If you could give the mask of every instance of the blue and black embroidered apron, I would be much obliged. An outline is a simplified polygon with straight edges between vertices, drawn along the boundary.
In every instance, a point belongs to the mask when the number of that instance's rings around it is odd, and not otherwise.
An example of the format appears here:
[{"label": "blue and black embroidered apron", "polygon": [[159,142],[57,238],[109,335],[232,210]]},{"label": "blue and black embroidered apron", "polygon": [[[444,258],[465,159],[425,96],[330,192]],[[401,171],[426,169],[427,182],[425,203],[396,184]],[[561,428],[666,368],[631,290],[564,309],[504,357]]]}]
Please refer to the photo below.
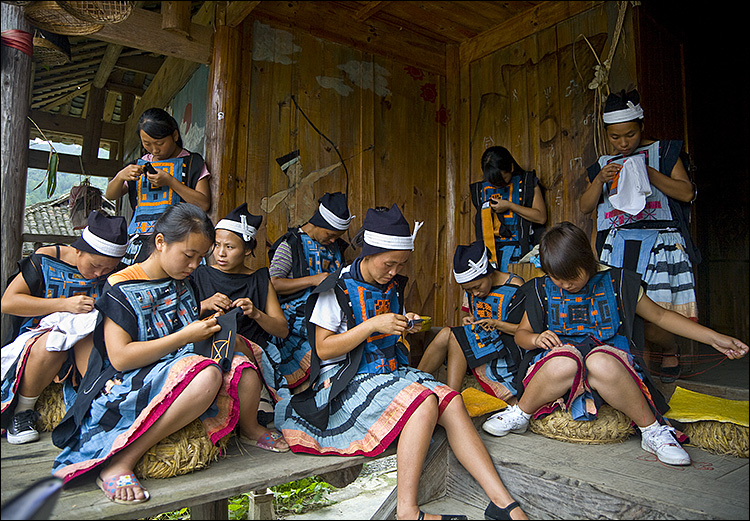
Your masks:
[{"label": "blue and black embroidered apron", "polygon": [[[440,413],[458,393],[428,374],[406,365],[408,360],[407,347],[401,336],[374,334],[339,360],[321,361],[314,350],[311,371],[311,387],[290,398],[284,398],[277,404],[275,412],[275,425],[281,429],[293,452],[317,454],[360,455],[376,455],[382,453],[396,438],[411,415],[428,396],[436,395]],[[377,313],[400,312],[405,277],[398,277],[384,287],[378,287],[364,282],[357,277],[356,262],[346,272],[331,276],[312,293],[307,309],[311,313],[321,292],[334,291],[340,309],[346,317],[347,327],[351,328]],[[314,332],[316,326],[310,325],[309,329]]]},{"label": "blue and black embroidered apron", "polygon": [[[281,359],[279,364],[290,388],[297,387],[306,381],[309,374],[310,360],[310,344],[307,337],[305,314],[305,304],[312,288],[307,288],[301,292],[285,296],[279,296],[279,300],[288,324],[289,334],[285,339],[281,339],[276,343],[281,347],[280,352]],[[303,232],[290,232],[286,235],[293,257],[293,267],[292,274],[294,278],[334,272],[343,265],[343,252],[338,243],[329,247],[323,246]]]},{"label": "blue and black embroidered apron", "polygon": [[[555,332],[562,342],[567,345],[548,351],[537,349],[529,351],[522,362],[519,377],[528,381],[541,364],[555,356],[569,356],[579,362],[579,371],[574,380],[573,388],[583,387],[583,392],[575,396],[566,393],[565,400],[574,420],[589,420],[596,417],[596,412],[603,402],[600,396],[589,388],[586,379],[585,359],[593,351],[609,352],[621,361],[641,388],[657,418],[667,409],[666,402],[653,383],[640,357],[630,347],[643,344],[642,320],[635,315],[641,284],[639,276],[633,272],[615,268],[600,271],[592,277],[580,292],[572,293],[559,288],[546,276],[535,279],[525,284],[522,289],[526,297],[524,305],[532,330],[538,334],[547,329]],[[543,409],[547,415],[559,404],[554,403]],[[525,373],[529,364],[533,366],[531,372]]]},{"label": "blue and black embroidered apron", "polygon": [[[215,361],[195,353],[195,347],[192,342],[166,354],[158,360],[143,367],[125,371],[116,371],[107,358],[103,332],[103,318],[95,330],[95,344],[76,403],[53,433],[53,441],[62,451],[55,459],[52,473],[67,481],[92,469],[135,440],[164,413],[195,375],[210,365],[218,365]],[[122,328],[135,341],[149,341],[175,333],[199,318],[199,302],[196,289],[190,280],[159,279],[155,280],[132,280],[114,284],[97,303],[101,317],[107,317]],[[238,421],[231,402],[236,399],[237,372],[253,367],[245,356],[235,353],[230,371],[224,374],[224,383],[217,399],[200,417],[212,442],[230,433]]]},{"label": "blue and black embroidered apron", "polygon": [[[517,393],[513,382],[520,358],[520,353],[512,335],[508,335],[493,327],[482,324],[470,324],[450,328],[464,353],[469,368],[486,391],[495,382],[500,383],[512,394]],[[494,319],[508,322],[512,299],[519,287],[508,283],[513,279],[512,275],[505,284],[492,288],[485,298],[477,298],[467,293],[474,320]],[[521,320],[522,308],[516,307],[516,312],[510,321],[516,323]],[[490,393],[496,395],[494,391]]]},{"label": "blue and black embroidered apron", "polygon": [[[178,204],[181,200],[180,196],[167,185],[157,188],[149,183],[147,175],[143,174],[137,182],[134,211],[128,227],[128,235],[136,238],[129,245],[123,260],[126,265],[134,264],[143,245],[143,238],[151,234],[156,220],[163,214],[167,207]],[[186,172],[183,172],[184,166],[184,157],[175,158],[150,162],[154,168],[163,170],[183,184]],[[140,166],[149,162],[139,158],[135,163]]]},{"label": "blue and black embroidered apron", "polygon": [[[33,296],[50,299],[73,297],[79,295],[86,295],[96,299],[101,295],[106,283],[106,277],[91,279],[85,279],[77,268],[66,263],[57,258],[35,253],[19,262],[20,272]],[[23,350],[8,371],[1,388],[2,410],[0,423],[6,428],[16,404],[17,392],[30,350],[31,340]],[[74,382],[68,377],[75,368],[75,361],[71,351],[68,359],[63,365],[58,375],[63,384],[63,394],[66,407],[70,406],[75,398]],[[16,327],[13,338],[36,327],[43,317],[13,317]]]},{"label": "blue and black embroidered apron", "polygon": [[489,250],[489,261],[501,271],[508,272],[507,267],[509,263],[517,261],[530,250],[534,242],[534,229],[530,222],[511,211],[501,214],[494,213],[489,202],[494,199],[503,199],[521,206],[531,207],[533,203],[534,191],[537,184],[537,179],[534,172],[524,172],[524,175],[513,175],[508,185],[504,187],[495,186],[487,181],[472,183],[470,189],[472,202],[477,210],[475,221],[476,235],[478,240],[482,240]]}]

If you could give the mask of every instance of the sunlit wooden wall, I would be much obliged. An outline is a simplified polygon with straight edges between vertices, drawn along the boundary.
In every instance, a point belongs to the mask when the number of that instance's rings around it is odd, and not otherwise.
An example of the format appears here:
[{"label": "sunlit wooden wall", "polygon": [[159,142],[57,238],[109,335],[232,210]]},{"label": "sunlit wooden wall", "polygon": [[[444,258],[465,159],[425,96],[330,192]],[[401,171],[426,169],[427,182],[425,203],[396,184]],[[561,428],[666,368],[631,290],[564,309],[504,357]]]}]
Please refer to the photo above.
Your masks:
[{"label": "sunlit wooden wall", "polygon": [[[316,127],[336,145],[347,165],[350,208],[357,216],[352,225],[350,236],[361,226],[367,207],[398,204],[409,221],[425,221],[405,273],[411,280],[407,296],[407,309],[434,317],[436,325],[453,325],[458,321],[461,293],[451,274],[454,245],[469,242],[475,237],[471,225],[474,213],[469,198],[469,183],[481,179],[479,160],[486,146],[501,145],[509,148],[522,167],[536,170],[545,188],[550,223],[568,219],[591,231],[591,218],[578,212],[577,197],[585,186],[585,167],[597,158],[593,146],[594,92],[586,87],[593,77],[594,54],[581,36],[586,37],[602,60],[606,57],[617,17],[616,3],[607,3],[526,38],[486,51],[473,46],[447,48],[445,76],[314,37],[303,31],[248,18],[241,24],[240,63],[235,67],[240,101],[230,115],[237,142],[236,161],[228,178],[220,180],[220,206],[223,212],[247,200],[251,212],[264,215],[254,267],[268,265],[265,245],[274,241],[291,224],[302,224],[311,216],[323,192],[347,191],[347,176],[331,143],[319,134],[295,107],[292,96]],[[631,16],[626,16],[609,80],[618,89],[635,83]],[[299,149],[302,168],[295,177],[284,173],[275,159]],[[272,208],[262,205],[263,199],[281,195],[290,190],[283,201]]]}]

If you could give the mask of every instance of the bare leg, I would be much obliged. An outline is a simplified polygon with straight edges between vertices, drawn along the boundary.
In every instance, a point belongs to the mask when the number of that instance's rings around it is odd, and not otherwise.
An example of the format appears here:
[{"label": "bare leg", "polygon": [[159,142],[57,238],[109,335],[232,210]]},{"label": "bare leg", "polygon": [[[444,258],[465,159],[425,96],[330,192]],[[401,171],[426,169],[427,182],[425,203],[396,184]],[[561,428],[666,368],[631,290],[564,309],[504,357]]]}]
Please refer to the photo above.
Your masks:
[{"label": "bare leg", "polygon": [[[99,472],[103,481],[124,474],[131,473],[142,456],[153,446],[167,436],[184,427],[200,416],[213,403],[222,383],[222,374],[216,366],[209,366],[199,372],[180,394],[161,417],[142,435],[127,447],[110,458],[109,463]],[[120,488],[116,493],[116,498],[128,501],[144,498],[143,490],[137,486]]]},{"label": "bare leg", "polygon": [[[257,420],[258,409],[262,384],[260,377],[257,372],[251,369],[245,369],[243,373],[238,385],[239,403],[239,424],[241,434],[251,439],[257,439],[263,436],[269,430],[259,424]],[[281,450],[288,448],[288,444],[282,439],[276,443],[276,447]]]},{"label": "bare leg", "polygon": [[93,332],[75,344],[74,348],[73,348],[76,366],[82,378],[86,372],[90,354],[93,347]]},{"label": "bare leg", "polygon": [[644,358],[648,362],[650,357],[654,362],[659,357],[661,361],[660,367],[665,368],[675,367],[679,365],[679,360],[678,356],[679,350],[675,337],[673,334],[649,322],[645,322],[644,327],[644,335],[650,348],[650,353],[644,353]]},{"label": "bare leg", "polygon": [[522,411],[528,414],[533,414],[544,404],[562,397],[570,389],[577,370],[577,365],[575,361],[565,356],[557,356],[544,363],[526,387],[518,405]]},{"label": "bare leg", "polygon": [[18,390],[18,394],[28,397],[34,397],[39,396],[44,389],[52,382],[62,367],[68,356],[68,352],[46,351],[46,342],[50,333],[44,333],[36,339],[30,349],[25,367]]},{"label": "bare leg", "polygon": [[[433,395],[425,400],[409,418],[400,434],[397,449],[397,519],[417,519],[419,510],[417,499],[419,481],[433,431],[437,421],[438,415],[437,398]],[[440,517],[430,516],[425,516],[426,519],[437,519]]]},{"label": "bare leg", "polygon": [[650,425],[656,420],[639,386],[620,362],[610,355],[602,353],[593,353],[586,360],[586,365],[588,369],[588,383],[610,406],[621,411],[642,428]]},{"label": "bare leg", "polygon": [[466,373],[468,365],[464,353],[455,337],[451,332],[449,336],[448,349],[447,376],[447,384],[457,392],[461,392],[464,377]]},{"label": "bare leg", "polygon": [[[438,421],[446,430],[449,443],[458,460],[482,487],[492,502],[503,509],[513,502],[513,498],[507,490],[497,472],[490,456],[468,414],[462,400],[453,399],[446,408]],[[519,506],[511,510],[511,518],[516,519],[528,519]]]},{"label": "bare leg", "polygon": [[449,327],[443,327],[433,339],[427,347],[422,357],[418,366],[419,370],[432,374],[434,376],[442,364],[445,360],[448,353],[448,342],[451,335],[451,331]]}]

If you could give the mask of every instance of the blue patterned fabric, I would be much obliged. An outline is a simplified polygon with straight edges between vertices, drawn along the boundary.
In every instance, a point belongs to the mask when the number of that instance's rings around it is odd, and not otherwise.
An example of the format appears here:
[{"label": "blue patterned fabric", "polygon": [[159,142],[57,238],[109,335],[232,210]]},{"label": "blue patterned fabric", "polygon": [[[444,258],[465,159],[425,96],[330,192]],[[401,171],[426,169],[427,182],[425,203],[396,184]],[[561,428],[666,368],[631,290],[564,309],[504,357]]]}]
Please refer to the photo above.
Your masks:
[{"label": "blue patterned fabric", "polygon": [[[520,355],[518,348],[510,335],[506,335],[493,327],[482,324],[470,324],[450,328],[464,353],[469,367],[485,390],[502,399],[508,398],[507,393],[496,387],[494,383],[501,384],[512,396],[517,393],[513,380],[517,371]],[[514,278],[510,277],[505,284],[491,288],[489,294],[483,298],[475,297],[466,292],[474,320],[491,319],[508,321],[511,301],[519,287],[508,283]],[[517,322],[521,317],[514,317],[512,321]],[[499,392],[505,396],[497,396]]]},{"label": "blue patterned fabric", "polygon": [[[77,268],[48,255],[34,253],[19,263],[21,273],[33,296],[48,299],[86,295],[96,299],[101,295],[106,282],[106,277],[91,279],[85,279]],[[0,396],[2,400],[2,417],[0,424],[5,428],[10,420],[16,401],[17,393],[26,365],[33,339],[27,345],[19,355],[0,386]],[[62,380],[66,409],[70,407],[75,398],[76,391],[73,380],[69,376],[75,372],[75,361],[71,352],[60,372]],[[36,327],[43,316],[24,318],[19,331],[14,331],[15,337]]]},{"label": "blue patterned fabric", "polygon": [[[77,431],[62,448],[53,465],[53,474],[67,481],[97,466],[142,435],[167,409],[187,385],[201,370],[210,366],[218,366],[214,361],[194,353],[194,343],[188,343],[151,364],[132,370],[115,372],[94,398]],[[135,340],[148,341],[174,333],[198,318],[199,304],[195,288],[185,280],[162,279],[153,281],[127,281],[114,285],[96,304],[101,313],[121,327]],[[235,354],[230,373],[226,374],[223,391],[212,406],[199,417],[214,443],[233,429],[237,421],[236,410],[233,415],[224,410],[220,415],[220,407],[233,409],[232,403],[236,396],[237,375],[247,368],[253,367],[244,355]],[[104,345],[94,345],[97,351],[107,353]],[[112,366],[106,357],[104,370]],[[96,328],[103,328],[103,320]],[[95,334],[95,339],[103,338]]]},{"label": "blue patterned fabric", "polygon": [[[280,359],[279,364],[279,370],[286,378],[290,388],[297,387],[306,381],[309,375],[310,361],[310,344],[307,338],[305,314],[305,305],[312,288],[308,288],[301,294],[289,300],[280,297],[281,306],[287,321],[289,332],[287,337],[274,342],[278,347]],[[307,273],[303,273],[299,276],[308,276],[335,272],[343,263],[343,253],[337,248],[325,247],[301,231],[298,235],[304,262],[307,268]],[[298,249],[292,248],[292,255],[298,255]],[[297,265],[297,260],[293,259],[293,264]]]},{"label": "blue patterned fabric", "polygon": [[[348,357],[341,361],[323,361],[321,370],[306,393],[312,396],[316,410],[328,410],[327,420],[323,426],[316,426],[299,414],[288,397],[278,403],[275,410],[275,425],[280,428],[292,451],[316,454],[363,455],[378,455],[394,441],[409,418],[421,403],[431,395],[436,395],[440,413],[458,393],[428,374],[401,363],[407,359],[398,345],[399,336],[375,334],[365,344],[364,351],[372,354],[369,358],[363,353],[356,373],[334,397],[331,393],[336,384],[331,384],[350,362]],[[353,304],[354,325],[378,312],[386,313],[400,310],[398,295],[394,303],[391,298],[396,291],[396,286],[388,285],[384,288],[378,288],[352,277],[352,268],[343,269],[340,282],[347,288],[344,296]],[[383,354],[396,351],[395,368],[391,367],[390,359]],[[340,285],[328,291],[343,291]],[[343,326],[349,322],[345,318]]]}]

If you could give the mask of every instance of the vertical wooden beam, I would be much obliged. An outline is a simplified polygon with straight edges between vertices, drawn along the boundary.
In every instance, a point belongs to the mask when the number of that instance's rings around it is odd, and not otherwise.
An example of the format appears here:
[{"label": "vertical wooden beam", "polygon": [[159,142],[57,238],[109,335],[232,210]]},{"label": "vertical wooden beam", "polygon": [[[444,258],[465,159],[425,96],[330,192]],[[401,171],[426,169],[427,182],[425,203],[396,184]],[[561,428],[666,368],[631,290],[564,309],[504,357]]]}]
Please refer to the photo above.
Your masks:
[{"label": "vertical wooden beam", "polygon": [[[0,162],[0,220],[3,224],[0,228],[0,236],[2,267],[0,277],[0,289],[5,292],[7,279],[15,270],[17,261],[21,258],[27,172],[29,127],[29,122],[27,118],[30,108],[29,102],[31,90],[32,58],[32,46],[31,42],[32,28],[25,18],[21,7],[3,2],[0,6],[0,27],[4,38],[12,34],[5,31],[21,31],[15,35],[28,40],[29,55],[3,42],[0,51],[1,73],[1,98],[2,114],[0,128],[2,151]],[[1,328],[3,340],[10,327],[10,318],[3,314]]]},{"label": "vertical wooden beam", "polygon": [[[457,245],[466,243],[468,236],[457,224],[469,221],[463,213],[466,202],[461,195],[468,188],[470,178],[468,166],[462,162],[462,146],[469,146],[462,139],[468,141],[469,133],[462,132],[462,124],[467,114],[462,106],[463,83],[468,81],[468,66],[465,70],[462,66],[459,47],[455,45],[446,45],[446,106],[453,116],[446,128],[445,149],[445,196],[446,215],[444,248],[440,256],[439,267],[442,273],[451,273],[453,256]],[[445,286],[442,290],[443,297],[441,313],[443,321],[438,323],[458,323],[461,298],[460,286],[453,283],[452,277],[439,279]]]},{"label": "vertical wooden beam", "polygon": [[104,108],[106,96],[106,89],[92,87],[87,96],[87,102],[88,108],[85,121],[86,129],[83,138],[82,150],[81,154],[84,165],[93,165],[96,161],[102,132]]},{"label": "vertical wooden beam", "polygon": [[191,22],[191,2],[179,1],[161,1],[162,28],[183,35],[188,35]]},{"label": "vertical wooden beam", "polygon": [[240,31],[236,28],[229,27],[218,22],[225,19],[224,14],[217,11],[217,25],[214,37],[213,50],[209,73],[206,131],[206,163],[211,174],[211,196],[212,202],[209,214],[215,223],[236,205],[235,194],[226,188],[234,185],[233,173],[237,152],[237,132],[239,109],[240,79],[241,71],[240,62],[241,52]]}]

